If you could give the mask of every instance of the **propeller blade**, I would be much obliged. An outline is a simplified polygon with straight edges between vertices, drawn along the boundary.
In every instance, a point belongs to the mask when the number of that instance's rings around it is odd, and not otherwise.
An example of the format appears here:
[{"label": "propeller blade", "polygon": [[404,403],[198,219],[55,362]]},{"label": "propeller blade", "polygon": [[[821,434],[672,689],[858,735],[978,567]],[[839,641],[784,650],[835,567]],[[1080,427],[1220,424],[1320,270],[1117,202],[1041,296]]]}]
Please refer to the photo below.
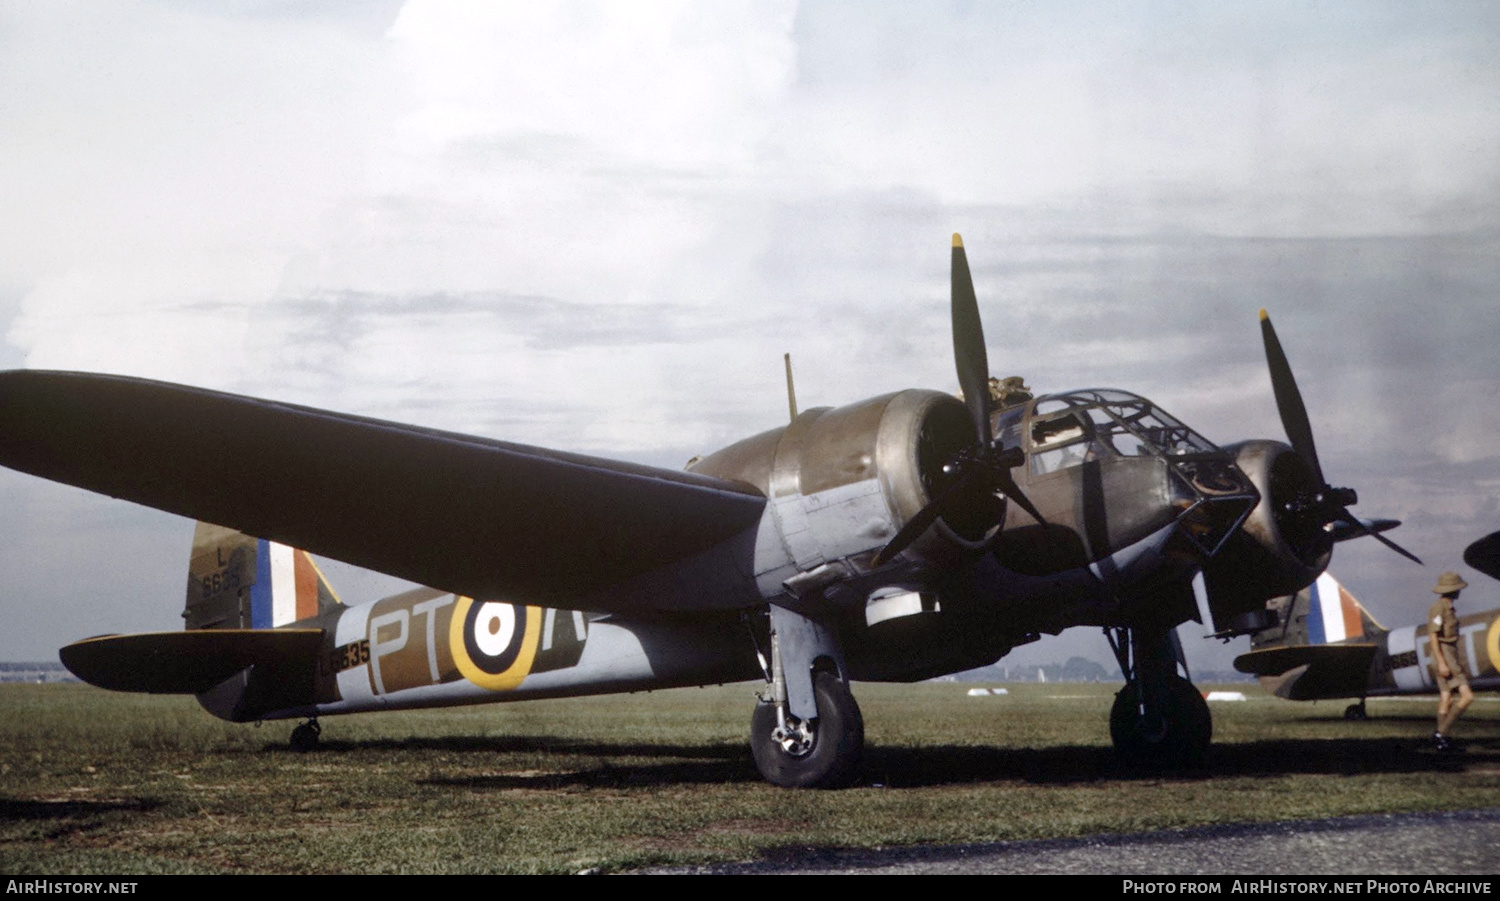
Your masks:
[{"label": "propeller blade", "polygon": [[1422,560],[1379,533],[1379,527],[1371,528],[1352,515],[1345,505],[1356,501],[1355,493],[1351,489],[1330,487],[1324,477],[1318,457],[1306,408],[1287,359],[1266,310],[1261,309],[1259,313],[1263,339],[1273,390],[1285,432],[1295,452],[1309,468],[1312,477],[1317,485],[1316,509],[1333,512],[1322,524],[1343,522],[1343,526],[1335,528],[1334,541],[1368,534],[1403,556],[1421,565]]},{"label": "propeller blade", "polygon": [[960,234],[954,233],[953,238],[951,272],[951,309],[954,353],[958,379],[975,428],[976,444],[986,450],[992,442],[993,436],[990,417],[989,370],[983,330],[966,255]]},{"label": "propeller blade", "polygon": [[979,499],[973,492],[991,495],[1001,490],[1041,523],[1046,521],[1010,476],[1009,467],[1019,465],[1022,459],[1018,451],[1003,454],[995,447],[990,412],[989,370],[984,335],[971,275],[961,237],[953,233],[951,275],[951,311],[955,364],[959,381],[975,432],[975,446],[956,457],[952,464],[959,468],[959,476],[949,487],[915,514],[875,556],[874,565],[882,565],[901,553],[955,505],[974,502]]},{"label": "propeller blade", "polygon": [[1274,394],[1285,432],[1293,448],[1308,466],[1317,484],[1327,486],[1320,466],[1306,409],[1290,367],[1267,312],[1263,309],[1259,312],[1264,345]]},{"label": "propeller blade", "polygon": [[1394,551],[1411,560],[1419,565],[1425,565],[1422,560],[1396,543],[1392,540],[1377,532],[1371,532],[1367,533],[1372,537]]},{"label": "propeller blade", "polygon": [[980,470],[970,469],[965,472],[944,492],[916,513],[898,532],[876,556],[872,562],[877,566],[882,565],[895,557],[931,527],[941,515],[945,508],[956,500],[964,499],[970,490]]},{"label": "propeller blade", "polygon": [[1369,528],[1360,520],[1352,515],[1347,508],[1340,508],[1338,512],[1338,520],[1348,525],[1355,535],[1373,537],[1394,551],[1420,565],[1425,565],[1419,558],[1382,534]]},{"label": "propeller blade", "polygon": [[976,484],[990,481],[982,477],[987,473],[983,468],[969,468],[946,490],[912,517],[874,558],[874,565],[879,566],[897,556],[929,528],[957,502],[967,501],[970,492],[978,490],[988,491],[999,490],[1029,513],[1038,523],[1047,524],[1045,519],[1004,468],[987,472],[993,484]]},{"label": "propeller blade", "polygon": [[996,474],[996,480],[999,488],[1004,495],[1018,504],[1039,523],[1046,525],[1046,520],[1014,481],[1008,470],[1002,469]]},{"label": "propeller blade", "polygon": [[[1364,536],[1365,532],[1353,528],[1341,521],[1336,521],[1331,529],[1334,542],[1340,542]],[[1399,520],[1387,519],[1376,519],[1372,520],[1360,518],[1358,523],[1370,532],[1383,532],[1395,528],[1401,524]]]}]

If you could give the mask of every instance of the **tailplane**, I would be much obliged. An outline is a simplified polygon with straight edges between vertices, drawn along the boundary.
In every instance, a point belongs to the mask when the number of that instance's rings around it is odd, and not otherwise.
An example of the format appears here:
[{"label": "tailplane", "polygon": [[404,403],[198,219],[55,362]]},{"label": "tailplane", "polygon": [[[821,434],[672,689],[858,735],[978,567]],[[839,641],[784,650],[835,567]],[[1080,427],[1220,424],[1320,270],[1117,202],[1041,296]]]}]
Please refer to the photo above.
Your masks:
[{"label": "tailplane", "polygon": [[315,702],[314,672],[325,643],[324,617],[335,612],[343,605],[311,557],[303,551],[200,521],[196,528],[189,569],[184,616],[186,631],[99,636],[74,643],[60,650],[61,661],[79,678],[99,687],[124,691],[195,694],[208,710],[225,719],[242,720],[248,692],[258,709],[296,708]]},{"label": "tailplane", "polygon": [[293,673],[310,667],[323,643],[323,630],[316,628],[274,630],[224,629],[100,636],[76,642],[61,649],[59,655],[66,667],[82,680],[99,687],[120,691],[173,694],[201,694],[210,691],[253,665],[274,668]]}]

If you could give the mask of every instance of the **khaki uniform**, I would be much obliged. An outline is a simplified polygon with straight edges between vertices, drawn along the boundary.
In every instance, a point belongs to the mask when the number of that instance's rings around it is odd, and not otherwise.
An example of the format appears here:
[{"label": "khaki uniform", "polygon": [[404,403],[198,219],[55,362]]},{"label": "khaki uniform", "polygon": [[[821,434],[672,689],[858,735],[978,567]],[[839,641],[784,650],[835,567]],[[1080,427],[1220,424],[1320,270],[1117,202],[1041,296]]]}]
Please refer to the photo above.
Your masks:
[{"label": "khaki uniform", "polygon": [[1459,627],[1458,618],[1451,602],[1447,597],[1440,596],[1430,609],[1428,616],[1428,633],[1436,635],[1439,650],[1447,664],[1451,675],[1446,679],[1440,676],[1436,660],[1429,665],[1436,685],[1441,689],[1456,691],[1462,685],[1468,685],[1468,676],[1459,659],[1458,650]]}]

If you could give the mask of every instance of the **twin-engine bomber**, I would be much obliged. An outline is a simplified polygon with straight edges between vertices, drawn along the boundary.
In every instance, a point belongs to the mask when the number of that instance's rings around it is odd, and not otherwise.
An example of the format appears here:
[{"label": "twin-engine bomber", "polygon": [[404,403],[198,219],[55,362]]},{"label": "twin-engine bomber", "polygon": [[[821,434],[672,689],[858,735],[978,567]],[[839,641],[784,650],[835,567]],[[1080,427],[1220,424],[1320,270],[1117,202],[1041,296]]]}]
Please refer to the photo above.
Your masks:
[{"label": "twin-engine bomber", "polygon": [[[1325,570],[1335,541],[1368,534],[1411,557],[1379,532],[1397,524],[1353,517],[1354,492],[1325,482],[1302,400],[1268,317],[1260,315],[1273,388],[1289,443],[1256,439],[1220,448],[1140,395],[1100,388],[1044,395],[992,390],[985,343],[964,247],[955,234],[952,252],[952,333],[962,398],[911,389],[831,409],[794,410],[791,422],[702,457],[677,472],[146,380],[106,375],[25,370],[0,373],[0,464],[199,520],[190,569],[185,632],[93,637],[62,649],[62,661],[81,678],[112,690],[193,693],[210,712],[230,720],[307,719],[291,735],[295,747],[316,745],[321,716],[358,711],[554,697],[763,679],[768,687],[751,716],[751,752],[762,775],[779,786],[839,786],[856,778],[864,739],[851,681],[913,681],[985,665],[1038,636],[1081,625],[1103,628],[1127,678],[1109,716],[1116,751],[1129,765],[1178,767],[1199,764],[1212,738],[1209,708],[1180,671],[1174,627],[1201,616],[1191,583],[1201,572],[1213,631],[1227,637],[1274,626],[1266,600],[1299,591]],[[307,551],[431,586],[360,606],[343,606]]]}]

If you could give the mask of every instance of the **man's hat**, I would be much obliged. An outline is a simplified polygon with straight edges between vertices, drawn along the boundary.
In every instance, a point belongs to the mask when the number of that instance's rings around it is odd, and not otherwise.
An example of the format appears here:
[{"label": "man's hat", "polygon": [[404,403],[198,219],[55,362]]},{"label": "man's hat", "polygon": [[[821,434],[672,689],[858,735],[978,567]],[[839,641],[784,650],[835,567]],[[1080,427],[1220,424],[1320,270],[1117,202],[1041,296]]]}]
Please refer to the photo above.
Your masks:
[{"label": "man's hat", "polygon": [[1449,571],[1441,574],[1436,585],[1432,590],[1435,594],[1444,595],[1456,592],[1468,587],[1456,572]]}]

